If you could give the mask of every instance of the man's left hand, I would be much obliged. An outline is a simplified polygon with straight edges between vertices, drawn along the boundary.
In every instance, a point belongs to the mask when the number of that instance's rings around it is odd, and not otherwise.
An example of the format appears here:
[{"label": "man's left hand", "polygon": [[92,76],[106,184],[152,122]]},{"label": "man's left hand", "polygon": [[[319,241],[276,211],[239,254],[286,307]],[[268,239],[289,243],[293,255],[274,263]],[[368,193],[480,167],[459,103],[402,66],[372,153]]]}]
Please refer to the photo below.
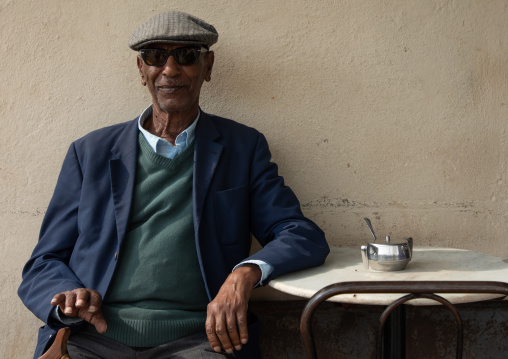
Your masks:
[{"label": "man's left hand", "polygon": [[248,341],[247,318],[247,313],[248,303],[253,287],[258,283],[261,278],[261,269],[255,264],[247,264],[236,269],[229,275],[216,296],[213,301],[208,304],[207,310],[206,331],[208,339],[213,350],[217,352],[221,352],[221,346],[229,354],[233,353],[233,348],[238,351]]}]

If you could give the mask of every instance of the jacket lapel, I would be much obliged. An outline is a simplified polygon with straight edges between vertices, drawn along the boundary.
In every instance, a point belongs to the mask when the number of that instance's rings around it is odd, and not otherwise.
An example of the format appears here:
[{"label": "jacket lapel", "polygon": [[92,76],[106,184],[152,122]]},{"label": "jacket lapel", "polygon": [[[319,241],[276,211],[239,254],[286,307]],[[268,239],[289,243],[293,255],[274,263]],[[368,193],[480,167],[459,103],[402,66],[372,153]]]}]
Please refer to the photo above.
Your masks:
[{"label": "jacket lapel", "polygon": [[[138,147],[138,117],[128,124],[111,151],[113,156],[110,162],[110,170],[112,191],[115,210],[118,239],[122,241],[126,233],[133,195]],[[223,149],[223,145],[215,141],[221,136],[208,115],[202,111],[196,129],[196,134],[194,160],[193,197],[194,226],[197,234],[207,193]]]},{"label": "jacket lapel", "polygon": [[216,141],[220,136],[209,115],[201,111],[201,115],[196,128],[195,150],[194,157],[193,197],[194,225],[196,234],[198,233],[198,229],[201,221],[204,205],[209,188],[224,146]]},{"label": "jacket lapel", "polygon": [[116,222],[119,244],[123,241],[127,228],[132,201],[134,186],[136,168],[138,145],[138,118],[130,122],[121,134],[111,151],[113,156],[110,162],[110,167],[111,185],[115,210]]}]

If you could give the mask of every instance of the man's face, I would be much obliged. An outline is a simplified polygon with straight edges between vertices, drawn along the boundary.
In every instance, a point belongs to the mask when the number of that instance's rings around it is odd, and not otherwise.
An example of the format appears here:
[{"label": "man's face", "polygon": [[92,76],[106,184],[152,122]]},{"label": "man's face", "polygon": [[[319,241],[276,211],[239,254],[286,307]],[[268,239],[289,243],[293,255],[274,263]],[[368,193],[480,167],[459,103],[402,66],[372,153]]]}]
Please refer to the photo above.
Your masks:
[{"label": "man's face", "polygon": [[[159,67],[155,66],[149,66],[143,62],[142,58],[138,55],[137,63],[142,80],[142,84],[148,88],[152,96],[153,105],[163,112],[170,113],[182,112],[190,115],[197,112],[199,104],[199,98],[201,87],[204,81],[210,81],[214,58],[213,51],[200,55],[199,59],[195,64],[189,65],[179,65],[175,60],[174,56],[170,56],[164,65]],[[182,44],[156,44],[149,47],[170,50],[182,47],[193,46]]]}]

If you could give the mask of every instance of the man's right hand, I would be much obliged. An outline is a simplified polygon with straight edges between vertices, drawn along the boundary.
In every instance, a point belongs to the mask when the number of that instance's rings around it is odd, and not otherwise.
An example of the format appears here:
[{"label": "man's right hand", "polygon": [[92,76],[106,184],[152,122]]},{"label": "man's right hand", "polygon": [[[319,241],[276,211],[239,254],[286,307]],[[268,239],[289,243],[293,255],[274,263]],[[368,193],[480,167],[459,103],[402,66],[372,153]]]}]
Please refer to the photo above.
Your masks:
[{"label": "man's right hand", "polygon": [[79,288],[73,290],[60,293],[54,296],[50,303],[53,305],[57,305],[65,316],[72,317],[78,317],[95,326],[96,330],[101,334],[105,332],[107,328],[106,322],[102,314],[101,308],[102,304],[102,297],[97,291],[86,288]]}]

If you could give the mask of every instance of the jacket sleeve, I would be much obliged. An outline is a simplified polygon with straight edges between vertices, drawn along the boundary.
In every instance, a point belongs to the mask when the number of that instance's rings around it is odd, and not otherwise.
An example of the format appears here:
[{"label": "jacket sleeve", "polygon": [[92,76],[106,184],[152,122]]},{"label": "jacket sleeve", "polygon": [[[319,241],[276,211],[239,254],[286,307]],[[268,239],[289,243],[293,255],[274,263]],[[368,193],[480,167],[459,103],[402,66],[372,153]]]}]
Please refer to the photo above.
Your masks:
[{"label": "jacket sleeve", "polygon": [[61,170],[53,196],[44,218],[38,242],[22,273],[22,282],[18,290],[18,294],[26,306],[40,319],[51,326],[50,315],[53,307],[50,303],[53,296],[64,291],[82,287],[83,285],[68,265],[76,241],[78,237],[78,212],[83,175],[77,158],[74,144],[72,144],[68,151]]},{"label": "jacket sleeve", "polygon": [[251,163],[250,186],[250,212],[249,216],[251,231],[263,247],[260,251],[251,256],[246,260],[261,260],[271,265],[274,269],[271,275],[261,284],[266,285],[272,278],[287,273],[321,265],[330,251],[322,230],[301,212],[299,201],[291,189],[285,185],[282,177],[278,175],[277,165],[270,161],[271,157],[266,138],[260,133]]}]

